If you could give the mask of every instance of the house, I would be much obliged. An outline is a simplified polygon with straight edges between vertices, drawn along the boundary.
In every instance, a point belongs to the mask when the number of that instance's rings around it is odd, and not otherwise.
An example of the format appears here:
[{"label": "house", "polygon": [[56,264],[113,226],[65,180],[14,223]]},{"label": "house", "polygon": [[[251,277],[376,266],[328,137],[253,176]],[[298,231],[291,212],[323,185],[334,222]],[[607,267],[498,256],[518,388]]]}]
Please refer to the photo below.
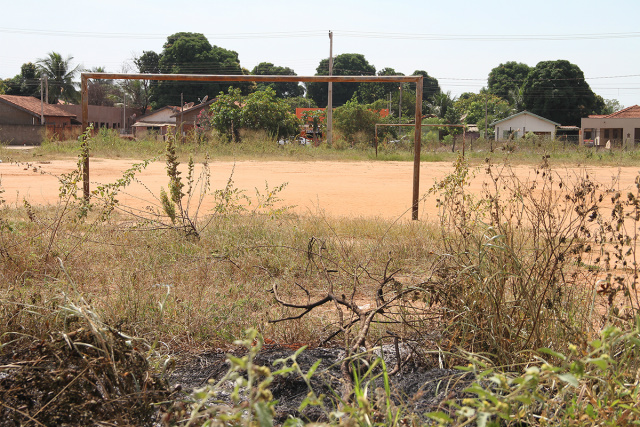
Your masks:
[{"label": "house", "polygon": [[208,107],[217,99],[212,99],[207,101],[205,96],[205,101],[195,105],[192,103],[185,104],[182,110],[178,107],[177,111],[171,116],[176,121],[176,129],[182,128],[182,134],[185,135],[196,127],[198,116],[202,111],[208,112],[209,108]]},{"label": "house", "polygon": [[495,140],[497,141],[522,137],[531,132],[536,135],[549,137],[553,139],[556,133],[556,127],[561,125],[560,124],[525,110],[501,120],[491,123],[491,126],[495,126]]},{"label": "house", "polygon": [[76,115],[63,110],[59,106],[45,103],[35,97],[10,95],[0,95],[0,141],[12,144],[40,144],[47,134],[60,136],[72,131],[78,132],[80,127]]},{"label": "house", "polygon": [[[128,107],[126,110],[121,107],[112,107],[106,106],[88,105],[88,123],[93,125],[94,129],[102,128],[123,130],[130,128],[134,121],[137,109]],[[82,117],[82,106],[71,104],[60,104],[59,108],[80,118]],[[124,127],[122,126],[124,121]]]},{"label": "house", "polygon": [[586,145],[605,146],[609,140],[614,145],[632,147],[637,143],[640,143],[640,106],[636,105],[623,109],[608,115],[591,115],[586,118],[581,119],[582,144]]},{"label": "house", "polygon": [[176,124],[175,112],[179,111],[179,107],[171,106],[166,106],[138,118],[138,120],[132,125],[134,137],[138,138],[142,138],[151,133],[155,134],[156,138],[165,139],[167,133],[174,131]]}]

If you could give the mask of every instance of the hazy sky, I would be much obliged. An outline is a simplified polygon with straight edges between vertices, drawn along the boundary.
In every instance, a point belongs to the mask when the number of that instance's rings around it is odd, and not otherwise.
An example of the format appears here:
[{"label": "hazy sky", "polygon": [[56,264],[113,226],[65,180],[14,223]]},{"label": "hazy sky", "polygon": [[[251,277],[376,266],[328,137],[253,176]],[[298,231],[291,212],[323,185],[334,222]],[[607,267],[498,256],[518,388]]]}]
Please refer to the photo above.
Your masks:
[{"label": "hazy sky", "polygon": [[522,62],[534,67],[539,61],[565,59],[581,67],[593,91],[607,99],[618,99],[625,107],[640,103],[640,0],[582,1],[570,0],[507,1],[503,0],[465,1],[370,0],[366,1],[330,0],[308,2],[284,0],[202,0],[195,2],[156,0],[65,1],[39,0],[25,2],[3,0],[0,28],[0,78],[9,78],[19,74],[22,63],[33,62],[52,51],[73,57],[73,63],[88,68],[103,66],[110,72],[122,72],[123,65],[147,49],[160,53],[167,36],[180,31],[204,33],[211,43],[238,52],[242,67],[250,69],[262,61],[290,67],[299,75],[313,75],[321,59],[329,57],[329,29],[334,33],[334,55],[345,53],[361,53],[378,70],[389,66],[407,75],[420,68],[438,79],[442,90],[457,95],[466,91],[478,92],[486,83],[491,69],[507,61]]}]

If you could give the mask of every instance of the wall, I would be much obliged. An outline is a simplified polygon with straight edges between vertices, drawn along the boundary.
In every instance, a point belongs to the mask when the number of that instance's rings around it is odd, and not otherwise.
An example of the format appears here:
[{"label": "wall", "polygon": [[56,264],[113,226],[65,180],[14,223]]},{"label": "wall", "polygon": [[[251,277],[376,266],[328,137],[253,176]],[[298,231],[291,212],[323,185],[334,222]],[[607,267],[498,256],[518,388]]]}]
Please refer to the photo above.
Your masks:
[{"label": "wall", "polygon": [[541,132],[550,133],[551,137],[555,137],[555,125],[527,114],[522,114],[507,120],[496,124],[495,129],[495,140],[504,140],[503,132],[511,130],[514,132],[519,131],[517,137],[524,137],[525,134],[531,132]]},{"label": "wall", "polygon": [[[123,115],[123,107],[113,107],[89,105],[88,118],[88,123],[94,123],[94,128],[103,127],[119,129],[122,127]],[[82,105],[58,105],[58,107],[71,114],[75,114],[78,121],[82,121]],[[125,116],[126,120],[126,128],[130,128],[134,121],[133,115],[137,110],[133,108],[126,108]]]},{"label": "wall", "polygon": [[615,128],[619,128],[623,129],[623,139],[625,146],[628,144],[632,147],[636,144],[640,144],[640,140],[634,140],[635,136],[635,129],[640,127],[640,118],[581,118],[582,137],[584,134],[585,129],[594,129],[592,139],[595,139],[596,135],[600,137],[600,144],[602,145],[606,144],[606,140],[604,140],[604,134],[601,130],[605,128],[613,129]]},{"label": "wall", "polygon": [[45,134],[45,126],[37,125],[30,125],[0,124],[0,142],[9,144],[10,145],[36,145],[41,144]]},{"label": "wall", "polygon": [[7,124],[33,125],[40,122],[40,119],[35,117],[31,114],[9,105],[4,103],[5,102],[0,102],[0,124],[6,123]]}]

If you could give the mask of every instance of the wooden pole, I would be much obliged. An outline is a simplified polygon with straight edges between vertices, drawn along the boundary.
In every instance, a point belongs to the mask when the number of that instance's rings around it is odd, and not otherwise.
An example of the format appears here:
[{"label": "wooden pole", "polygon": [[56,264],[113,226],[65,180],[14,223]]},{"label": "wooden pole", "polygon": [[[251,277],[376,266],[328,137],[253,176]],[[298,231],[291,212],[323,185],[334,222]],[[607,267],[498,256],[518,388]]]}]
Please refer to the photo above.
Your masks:
[{"label": "wooden pole", "polygon": [[[332,122],[333,99],[333,91],[332,82],[328,82],[328,102],[326,118],[327,118],[327,142],[329,146],[332,146],[332,127],[333,121]],[[330,45],[329,68],[329,76],[332,76],[333,60],[332,52],[333,40],[333,35],[331,31],[329,31]]]},{"label": "wooden pole", "polygon": [[[83,195],[86,202],[89,202],[90,196],[90,188],[89,181],[90,177],[89,168],[89,148],[85,145],[89,142],[85,139],[82,143],[83,148],[83,163],[82,167],[83,183]],[[82,133],[86,132],[88,127],[88,76],[82,73],[81,80],[81,92],[82,114]]]},{"label": "wooden pole", "polygon": [[419,187],[420,171],[421,140],[422,118],[423,79],[421,75],[419,79],[416,83],[416,94],[415,117],[414,148],[414,163],[413,186],[412,209],[412,220],[418,220]]}]

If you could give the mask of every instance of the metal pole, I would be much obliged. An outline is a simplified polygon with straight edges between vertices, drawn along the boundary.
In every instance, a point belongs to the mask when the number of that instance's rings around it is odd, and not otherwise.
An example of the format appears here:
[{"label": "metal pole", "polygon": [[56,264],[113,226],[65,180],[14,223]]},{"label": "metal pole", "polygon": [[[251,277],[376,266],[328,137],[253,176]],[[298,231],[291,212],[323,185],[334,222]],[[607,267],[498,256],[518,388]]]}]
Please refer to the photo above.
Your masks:
[{"label": "metal pole", "polygon": [[[84,155],[82,168],[83,178],[83,195],[86,202],[89,202],[90,196],[90,190],[89,181],[90,177],[89,168],[89,150],[85,145],[89,143],[84,139],[83,144]],[[86,132],[88,125],[88,78],[83,74],[81,77],[81,88],[82,110],[82,133]]]},{"label": "metal pole", "polygon": [[44,123],[44,111],[43,104],[44,106],[43,97],[43,81],[41,77],[40,81],[41,85],[40,90],[41,88],[41,125],[45,124]]},{"label": "metal pole", "polygon": [[416,83],[416,94],[415,117],[414,148],[414,167],[413,186],[412,209],[412,220],[418,220],[419,187],[420,171],[421,140],[422,118],[423,79],[421,75],[419,79]]},{"label": "metal pole", "polygon": [[[328,82],[328,94],[327,119],[327,142],[331,147],[332,143],[332,115],[333,97],[333,93],[332,82]],[[333,36],[332,31],[329,31],[330,45],[329,68],[329,76],[332,76],[333,61],[332,50],[333,40]]]}]

